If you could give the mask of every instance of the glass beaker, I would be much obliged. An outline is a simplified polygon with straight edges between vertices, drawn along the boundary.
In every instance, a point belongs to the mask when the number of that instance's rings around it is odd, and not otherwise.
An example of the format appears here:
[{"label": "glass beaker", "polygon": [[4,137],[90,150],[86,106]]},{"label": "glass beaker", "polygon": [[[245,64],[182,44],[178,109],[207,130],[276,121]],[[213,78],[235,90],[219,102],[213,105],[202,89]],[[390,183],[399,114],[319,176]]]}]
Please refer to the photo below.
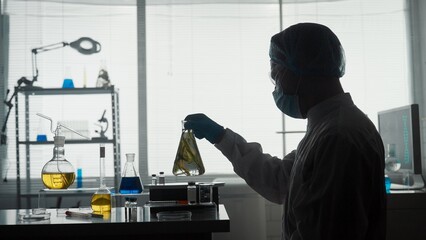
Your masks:
[{"label": "glass beaker", "polygon": [[135,154],[133,153],[127,153],[126,156],[126,161],[123,172],[119,189],[120,194],[137,194],[142,192],[143,191],[143,187],[142,182],[138,173],[134,165]]},{"label": "glass beaker", "polygon": [[172,171],[175,176],[182,175],[190,176],[199,175],[204,175],[205,170],[196,142],[194,135],[192,131],[184,128],[184,121],[182,121],[182,132],[179,144]]},{"label": "glass beaker", "polygon": [[111,211],[111,193],[107,187],[106,188],[105,179],[105,148],[104,144],[100,144],[100,186],[98,190],[92,195],[91,202],[91,207],[94,213],[105,214],[109,214]]},{"label": "glass beaker", "polygon": [[55,136],[54,141],[53,158],[48,162],[44,166],[42,170],[41,177],[42,175],[42,181],[45,186],[50,189],[67,189],[74,182],[75,178],[75,173],[72,164],[65,159],[65,152],[64,148],[65,138],[64,136]]}]

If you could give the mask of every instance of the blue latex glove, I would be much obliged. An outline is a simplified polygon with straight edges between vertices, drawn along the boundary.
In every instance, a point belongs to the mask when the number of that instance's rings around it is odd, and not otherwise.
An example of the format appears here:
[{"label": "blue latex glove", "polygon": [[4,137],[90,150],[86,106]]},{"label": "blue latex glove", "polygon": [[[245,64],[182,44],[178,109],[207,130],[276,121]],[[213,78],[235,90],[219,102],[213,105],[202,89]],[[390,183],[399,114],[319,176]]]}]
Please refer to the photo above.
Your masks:
[{"label": "blue latex glove", "polygon": [[220,142],[225,132],[224,127],[218,124],[212,120],[204,114],[200,113],[188,115],[185,119],[184,128],[187,129],[192,129],[195,136],[199,139],[206,138],[210,143],[214,144]]}]

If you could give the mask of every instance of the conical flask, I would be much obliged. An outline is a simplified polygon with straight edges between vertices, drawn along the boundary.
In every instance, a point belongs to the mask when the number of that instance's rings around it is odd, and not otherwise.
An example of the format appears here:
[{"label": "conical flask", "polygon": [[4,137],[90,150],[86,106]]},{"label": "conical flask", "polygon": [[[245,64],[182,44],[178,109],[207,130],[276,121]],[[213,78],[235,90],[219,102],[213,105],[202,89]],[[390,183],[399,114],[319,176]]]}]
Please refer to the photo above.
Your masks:
[{"label": "conical flask", "polygon": [[41,174],[43,183],[47,188],[52,189],[67,189],[74,182],[75,178],[75,173],[72,164],[65,159],[65,152],[64,148],[65,138],[64,136],[54,136],[54,141],[53,158],[48,162],[44,166]]},{"label": "conical flask", "polygon": [[104,144],[101,144],[100,147],[100,186],[96,192],[92,195],[91,202],[91,207],[94,213],[104,214],[108,215],[111,211],[111,193],[107,187],[106,188],[105,179],[105,148]]},{"label": "conical flask", "polygon": [[126,156],[126,161],[120,184],[119,191],[122,194],[137,194],[142,192],[143,191],[143,187],[142,182],[138,173],[134,165],[135,154],[133,153],[127,153]]},{"label": "conical flask", "polygon": [[184,175],[188,176],[203,175],[205,171],[201,156],[199,152],[193,132],[189,129],[185,129],[183,125],[185,121],[182,121],[182,132],[174,164],[172,172],[175,176]]}]

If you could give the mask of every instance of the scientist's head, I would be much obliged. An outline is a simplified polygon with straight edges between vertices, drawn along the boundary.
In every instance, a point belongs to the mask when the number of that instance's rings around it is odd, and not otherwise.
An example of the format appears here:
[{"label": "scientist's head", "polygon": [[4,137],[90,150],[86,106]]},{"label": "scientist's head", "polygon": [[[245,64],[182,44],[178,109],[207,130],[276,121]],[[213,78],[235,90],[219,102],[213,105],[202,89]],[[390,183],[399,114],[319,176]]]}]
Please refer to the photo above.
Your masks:
[{"label": "scientist's head", "polygon": [[326,26],[314,23],[300,23],[291,26],[284,30],[272,36],[269,51],[271,67],[271,77],[275,84],[275,88],[273,95],[278,108],[286,114],[295,118],[306,118],[307,111],[316,104],[329,98],[335,95],[343,92],[339,79],[344,75],[345,69],[345,57],[343,48],[337,36]]}]

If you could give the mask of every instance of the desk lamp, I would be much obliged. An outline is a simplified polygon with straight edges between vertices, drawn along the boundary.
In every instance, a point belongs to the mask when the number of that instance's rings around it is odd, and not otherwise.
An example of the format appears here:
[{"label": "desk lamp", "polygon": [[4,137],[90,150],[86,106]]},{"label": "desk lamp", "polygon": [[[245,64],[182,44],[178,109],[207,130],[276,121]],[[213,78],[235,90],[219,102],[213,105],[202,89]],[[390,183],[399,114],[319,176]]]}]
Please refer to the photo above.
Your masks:
[{"label": "desk lamp", "polygon": [[[101,48],[101,44],[98,42],[88,37],[82,37],[77,40],[69,43],[67,42],[61,42],[40,47],[31,50],[32,54],[32,63],[33,75],[31,80],[25,77],[18,78],[17,84],[11,97],[7,101],[7,97],[10,91],[8,88],[4,102],[8,108],[8,111],[3,124],[1,131],[0,141],[0,145],[6,145],[7,143],[6,129],[7,123],[11,110],[13,106],[12,101],[21,85],[24,84],[33,88],[42,88],[33,86],[34,82],[38,79],[37,54],[39,53],[48,51],[69,46],[84,55],[88,55],[100,52]],[[3,181],[7,182],[6,173]]]}]

